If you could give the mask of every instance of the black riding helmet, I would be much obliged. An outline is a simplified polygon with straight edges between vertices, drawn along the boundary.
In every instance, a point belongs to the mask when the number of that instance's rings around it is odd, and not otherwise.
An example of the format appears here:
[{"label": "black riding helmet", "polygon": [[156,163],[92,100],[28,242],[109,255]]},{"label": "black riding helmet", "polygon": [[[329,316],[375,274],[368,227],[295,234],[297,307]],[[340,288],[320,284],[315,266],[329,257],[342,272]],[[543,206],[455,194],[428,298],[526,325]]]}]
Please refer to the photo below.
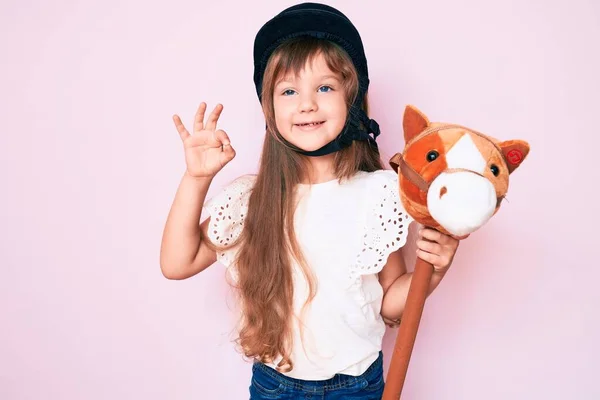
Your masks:
[{"label": "black riding helmet", "polygon": [[349,146],[353,140],[360,140],[367,141],[377,150],[376,139],[380,132],[378,123],[368,117],[362,108],[364,96],[368,89],[369,83],[367,62],[361,38],[358,32],[350,20],[342,13],[333,7],[316,3],[303,3],[286,9],[267,22],[257,33],[254,44],[254,80],[259,100],[261,100],[262,84],[265,69],[269,58],[276,48],[286,40],[303,37],[311,37],[331,41],[345,50],[350,57],[357,71],[359,80],[358,91],[356,99],[350,107],[346,123],[341,133],[333,141],[314,151],[306,151],[293,147],[298,153],[309,156],[319,156],[333,153]]}]

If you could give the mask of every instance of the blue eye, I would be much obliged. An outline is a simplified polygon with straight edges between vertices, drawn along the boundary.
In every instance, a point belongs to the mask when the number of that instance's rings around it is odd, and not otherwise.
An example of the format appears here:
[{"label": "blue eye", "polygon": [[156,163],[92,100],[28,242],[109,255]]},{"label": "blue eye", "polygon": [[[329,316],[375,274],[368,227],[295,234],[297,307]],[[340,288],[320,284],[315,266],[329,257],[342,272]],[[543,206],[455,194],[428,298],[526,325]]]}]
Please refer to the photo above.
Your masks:
[{"label": "blue eye", "polygon": [[290,96],[296,93],[295,91],[291,89],[288,89],[286,90],[282,93],[284,96]]},{"label": "blue eye", "polygon": [[319,90],[321,92],[328,92],[334,90],[329,86],[324,85],[324,86],[319,87],[318,91]]}]

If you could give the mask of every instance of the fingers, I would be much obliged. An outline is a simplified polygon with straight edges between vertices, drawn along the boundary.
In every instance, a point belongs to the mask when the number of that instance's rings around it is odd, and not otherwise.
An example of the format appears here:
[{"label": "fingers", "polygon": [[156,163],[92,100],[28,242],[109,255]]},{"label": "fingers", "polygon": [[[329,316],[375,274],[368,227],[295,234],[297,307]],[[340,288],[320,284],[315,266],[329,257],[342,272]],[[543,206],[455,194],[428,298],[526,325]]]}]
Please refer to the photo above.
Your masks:
[{"label": "fingers", "polygon": [[437,267],[444,267],[450,264],[451,260],[448,254],[450,252],[438,243],[424,240],[417,240],[417,256],[422,259]]},{"label": "fingers", "polygon": [[200,132],[203,128],[204,122],[204,117],[207,106],[205,102],[202,102],[199,106],[196,113],[194,123],[194,133]]},{"label": "fingers", "polygon": [[418,257],[427,262],[431,264],[435,267],[440,266],[445,264],[440,256],[436,254],[429,253],[420,249],[417,249],[416,253]]},{"label": "fingers", "polygon": [[438,243],[424,240],[417,240],[416,244],[419,249],[426,252],[439,255],[440,254],[442,254],[443,250],[442,246]]},{"label": "fingers", "polygon": [[417,256],[427,262],[433,265],[436,270],[441,271],[446,270],[451,264],[459,242],[454,238],[431,229],[423,229],[420,233],[421,239],[416,241],[417,249]]},{"label": "fingers", "polygon": [[436,242],[442,245],[447,245],[458,246],[458,240],[452,236],[446,235],[434,229],[428,228],[424,228],[419,232],[419,236],[423,238],[431,241]]},{"label": "fingers", "polygon": [[225,131],[221,130],[217,130],[215,133],[215,137],[223,146],[228,145],[230,145],[230,140],[228,136]]},{"label": "fingers", "polygon": [[385,322],[387,326],[391,328],[395,328],[399,326],[401,321],[401,319],[399,318],[394,320],[382,316],[383,321]]},{"label": "fingers", "polygon": [[419,231],[419,236],[428,240],[436,242],[440,242],[442,238],[442,233],[434,229],[428,228],[424,228]]},{"label": "fingers", "polygon": [[215,137],[222,145],[222,151],[220,155],[220,160],[222,165],[224,165],[230,161],[235,157],[236,153],[231,145],[230,140],[227,134],[222,130],[217,130],[215,133]]},{"label": "fingers", "polygon": [[225,145],[221,154],[220,159],[221,165],[224,165],[230,162],[236,156],[236,152],[235,151],[231,145]]},{"label": "fingers", "polygon": [[176,128],[183,142],[184,141],[191,135],[189,133],[183,124],[179,116],[174,114],[173,118]]},{"label": "fingers", "polygon": [[204,129],[213,131],[216,130],[217,122],[223,109],[223,107],[221,104],[217,104],[209,116],[206,124],[204,128]]}]

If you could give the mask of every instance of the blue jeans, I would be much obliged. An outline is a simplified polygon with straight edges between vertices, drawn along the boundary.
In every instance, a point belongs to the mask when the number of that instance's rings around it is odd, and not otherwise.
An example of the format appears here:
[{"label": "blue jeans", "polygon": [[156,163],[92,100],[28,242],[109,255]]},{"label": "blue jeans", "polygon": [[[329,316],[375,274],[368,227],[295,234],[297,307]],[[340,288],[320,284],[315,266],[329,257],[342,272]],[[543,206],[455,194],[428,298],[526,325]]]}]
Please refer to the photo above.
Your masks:
[{"label": "blue jeans", "polygon": [[290,378],[261,363],[254,363],[250,389],[250,400],[370,400],[380,400],[383,394],[384,385],[383,368],[383,356],[381,351],[378,358],[361,376],[353,376],[341,374],[337,374],[331,379],[319,381],[309,381]]}]

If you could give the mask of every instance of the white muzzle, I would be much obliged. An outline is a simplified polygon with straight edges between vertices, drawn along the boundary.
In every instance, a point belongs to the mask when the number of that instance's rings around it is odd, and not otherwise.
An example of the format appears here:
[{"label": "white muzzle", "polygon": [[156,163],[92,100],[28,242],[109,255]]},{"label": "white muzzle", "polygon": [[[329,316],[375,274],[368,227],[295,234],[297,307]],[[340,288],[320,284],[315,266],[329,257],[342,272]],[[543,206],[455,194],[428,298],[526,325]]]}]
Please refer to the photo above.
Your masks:
[{"label": "white muzzle", "polygon": [[497,205],[497,198],[494,186],[488,179],[476,173],[464,171],[458,172],[443,172],[430,185],[427,195],[428,208],[431,215],[442,227],[455,236],[461,236],[472,233],[487,222],[493,215]]}]

